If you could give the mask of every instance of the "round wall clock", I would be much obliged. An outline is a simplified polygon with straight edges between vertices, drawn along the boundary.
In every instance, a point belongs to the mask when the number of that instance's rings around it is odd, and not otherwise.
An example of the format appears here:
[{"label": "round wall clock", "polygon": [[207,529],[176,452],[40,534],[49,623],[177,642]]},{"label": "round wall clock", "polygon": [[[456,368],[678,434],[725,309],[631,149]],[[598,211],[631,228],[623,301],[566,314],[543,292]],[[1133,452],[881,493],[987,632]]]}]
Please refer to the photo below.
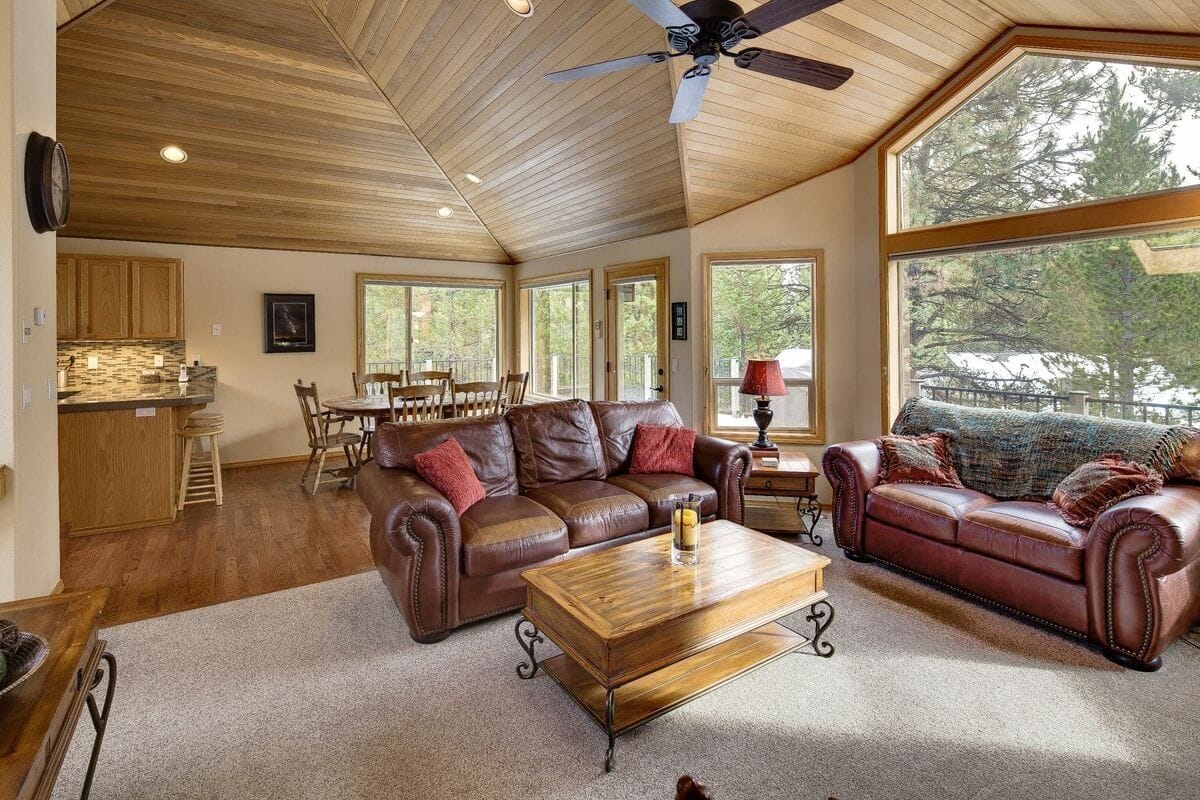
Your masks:
[{"label": "round wall clock", "polygon": [[50,138],[37,133],[31,133],[26,149],[25,170],[25,182],[27,203],[31,221],[36,231],[40,233],[60,230],[67,224],[70,208],[70,177],[68,160],[63,145]]}]

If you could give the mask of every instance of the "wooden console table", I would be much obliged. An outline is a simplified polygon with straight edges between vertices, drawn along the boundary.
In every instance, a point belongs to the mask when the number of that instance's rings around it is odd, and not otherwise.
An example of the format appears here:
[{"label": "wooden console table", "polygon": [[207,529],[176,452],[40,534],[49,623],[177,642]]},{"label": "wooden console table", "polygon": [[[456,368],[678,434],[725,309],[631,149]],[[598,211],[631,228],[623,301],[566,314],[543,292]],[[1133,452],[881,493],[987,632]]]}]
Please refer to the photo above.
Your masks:
[{"label": "wooden console table", "polygon": [[[41,635],[50,645],[46,662],[25,682],[0,698],[0,798],[19,800],[43,800],[50,796],[85,704],[97,732],[82,790],[83,800],[88,797],[108,718],[116,682],[115,659],[98,636],[99,620],[109,591],[101,590],[71,592],[22,601],[0,604],[0,618],[13,620],[22,630]],[[98,703],[94,691],[105,678],[107,683],[102,703]]]},{"label": "wooden console table", "polygon": [[821,546],[824,540],[816,532],[816,526],[822,516],[822,509],[818,499],[816,480],[820,473],[805,454],[797,452],[785,453],[780,451],[778,466],[766,466],[758,454],[754,455],[751,473],[746,480],[744,488],[745,495],[796,498],[797,513],[800,518],[800,531],[758,527],[765,532],[794,534],[801,538],[807,537],[814,546]]}]

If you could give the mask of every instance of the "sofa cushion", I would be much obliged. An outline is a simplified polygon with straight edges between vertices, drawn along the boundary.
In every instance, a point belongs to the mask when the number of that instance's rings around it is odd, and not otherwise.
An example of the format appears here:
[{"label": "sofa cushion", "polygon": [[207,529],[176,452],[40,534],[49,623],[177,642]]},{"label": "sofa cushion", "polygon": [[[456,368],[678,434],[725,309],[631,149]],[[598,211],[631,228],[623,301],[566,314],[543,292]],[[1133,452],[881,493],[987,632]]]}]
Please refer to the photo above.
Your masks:
[{"label": "sofa cushion", "polygon": [[543,505],[565,522],[571,548],[606,541],[650,528],[648,505],[635,495],[616,486],[598,480],[582,480],[542,487],[528,492],[528,497]]},{"label": "sofa cushion", "polygon": [[638,423],[661,426],[683,426],[683,422],[672,403],[665,401],[594,401],[589,404],[594,414],[600,436],[607,476],[628,472],[635,431]]},{"label": "sofa cushion", "polygon": [[669,525],[675,501],[686,499],[690,493],[701,497],[701,517],[715,516],[719,510],[716,489],[695,478],[673,473],[650,473],[609,477],[608,482],[639,497],[649,507],[649,527],[654,528]]},{"label": "sofa cushion", "polygon": [[569,544],[565,523],[540,504],[524,496],[494,496],[480,501],[467,510],[460,519],[464,573],[473,576],[485,576],[533,565],[568,552]]},{"label": "sofa cushion", "polygon": [[638,423],[628,473],[634,474],[673,473],[688,476],[694,476],[693,456],[696,436],[695,430],[679,426],[657,426]]},{"label": "sofa cushion", "polygon": [[372,448],[377,463],[384,468],[400,468],[416,471],[414,456],[442,443],[452,436],[460,443],[487,495],[512,495],[518,492],[515,455],[508,426],[500,415],[481,418],[456,419],[416,424],[381,423],[373,437]]},{"label": "sofa cushion", "polygon": [[1065,478],[1054,491],[1050,505],[1068,524],[1089,529],[1098,516],[1117,503],[1132,497],[1160,492],[1163,486],[1163,476],[1136,462],[1127,461],[1118,453],[1109,453],[1097,460],[1082,465]]},{"label": "sofa cushion", "polygon": [[993,498],[970,489],[920,484],[893,483],[876,486],[868,494],[866,504],[867,516],[902,529],[951,544],[955,543],[959,519],[969,512],[996,503]]},{"label": "sofa cushion", "polygon": [[1011,501],[994,504],[968,512],[958,524],[958,544],[965,549],[1038,571],[1079,582],[1083,580],[1085,530],[1070,525],[1043,502]]},{"label": "sofa cushion", "polygon": [[456,439],[452,437],[422,453],[416,454],[413,458],[419,474],[432,486],[446,497],[459,515],[486,496],[484,487],[475,474],[468,458]]},{"label": "sofa cushion", "polygon": [[921,436],[904,436],[890,435],[879,437],[877,441],[881,454],[880,483],[916,483],[963,488],[953,464],[949,447],[949,438],[946,434],[936,432]]},{"label": "sofa cushion", "polygon": [[522,490],[526,491],[548,485],[583,480],[600,480],[606,475],[595,418],[587,404],[581,400],[568,401],[512,406],[505,415],[515,448],[518,480]]}]

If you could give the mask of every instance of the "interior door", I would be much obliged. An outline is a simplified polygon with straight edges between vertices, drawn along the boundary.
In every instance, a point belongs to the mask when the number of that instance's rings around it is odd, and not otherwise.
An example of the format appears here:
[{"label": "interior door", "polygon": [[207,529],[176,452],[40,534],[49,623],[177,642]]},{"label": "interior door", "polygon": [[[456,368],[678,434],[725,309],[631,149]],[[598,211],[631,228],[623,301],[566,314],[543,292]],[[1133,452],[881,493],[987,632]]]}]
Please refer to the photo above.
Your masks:
[{"label": "interior door", "polygon": [[609,400],[642,400],[669,399],[669,289],[668,285],[669,259],[657,260],[607,267],[606,274],[607,324],[606,395]]}]

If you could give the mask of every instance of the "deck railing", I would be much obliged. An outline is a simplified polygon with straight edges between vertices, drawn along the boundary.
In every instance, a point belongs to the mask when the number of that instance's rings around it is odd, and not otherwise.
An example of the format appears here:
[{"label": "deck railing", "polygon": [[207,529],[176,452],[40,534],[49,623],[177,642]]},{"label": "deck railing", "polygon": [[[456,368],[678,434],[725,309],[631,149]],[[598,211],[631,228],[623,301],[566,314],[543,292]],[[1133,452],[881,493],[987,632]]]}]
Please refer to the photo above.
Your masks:
[{"label": "deck railing", "polygon": [[1005,390],[965,387],[941,386],[917,379],[910,382],[911,396],[924,396],[930,399],[973,407],[1000,408],[1030,411],[1063,411],[1093,416],[1169,424],[1185,424],[1191,426],[1200,424],[1200,406],[1127,401],[1090,397],[1087,392],[1071,392],[1064,394],[1030,393]]}]

